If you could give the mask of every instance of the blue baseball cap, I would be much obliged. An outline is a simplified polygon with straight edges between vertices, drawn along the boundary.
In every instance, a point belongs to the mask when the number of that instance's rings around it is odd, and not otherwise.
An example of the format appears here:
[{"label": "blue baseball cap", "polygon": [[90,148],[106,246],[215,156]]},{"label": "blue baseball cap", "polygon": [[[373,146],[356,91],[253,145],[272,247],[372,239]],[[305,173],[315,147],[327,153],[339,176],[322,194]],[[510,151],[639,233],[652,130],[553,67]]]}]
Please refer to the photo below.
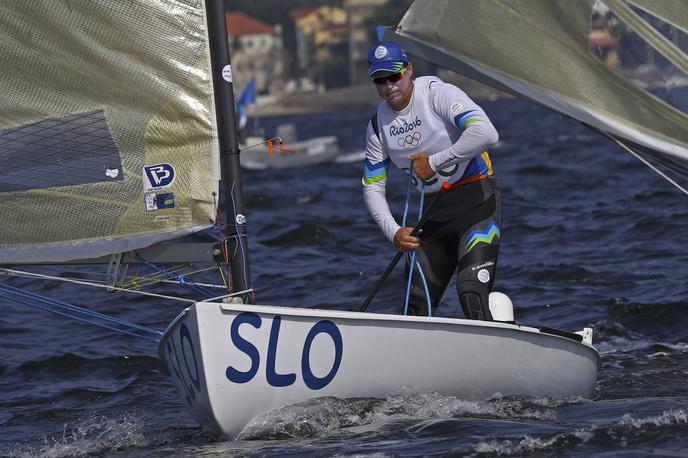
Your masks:
[{"label": "blue baseball cap", "polygon": [[396,43],[387,41],[383,41],[374,44],[369,48],[368,55],[369,70],[368,73],[369,77],[373,77],[377,72],[392,73],[398,73],[408,62],[408,58],[404,50]]}]

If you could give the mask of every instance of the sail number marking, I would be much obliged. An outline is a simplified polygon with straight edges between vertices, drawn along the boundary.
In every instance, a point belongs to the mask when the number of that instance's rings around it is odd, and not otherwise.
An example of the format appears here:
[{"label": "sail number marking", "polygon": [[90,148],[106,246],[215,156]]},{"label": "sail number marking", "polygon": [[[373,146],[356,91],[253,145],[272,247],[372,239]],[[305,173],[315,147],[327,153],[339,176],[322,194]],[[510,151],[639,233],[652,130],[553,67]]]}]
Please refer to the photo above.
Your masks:
[{"label": "sail number marking", "polygon": [[[306,386],[313,390],[319,390],[328,385],[335,378],[341,362],[343,350],[343,343],[341,334],[336,324],[328,320],[321,320],[313,325],[305,338],[301,354],[301,375]],[[226,370],[226,377],[232,382],[241,384],[249,382],[257,375],[260,364],[260,353],[257,347],[240,335],[239,329],[242,324],[246,324],[258,329],[262,324],[262,318],[254,312],[242,312],[232,322],[230,330],[230,337],[234,347],[249,357],[251,364],[249,370],[241,371],[230,365]],[[297,377],[296,373],[289,373],[279,374],[276,370],[277,347],[281,323],[281,316],[276,315],[272,320],[266,358],[266,367],[265,371],[268,384],[274,387],[286,387],[294,384]],[[313,374],[310,365],[310,354],[314,338],[320,334],[326,334],[332,339],[335,349],[335,357],[331,368],[325,376],[319,377]]]},{"label": "sail number marking", "polygon": [[[171,369],[173,375],[179,382],[184,392],[184,399],[190,406],[196,401],[196,394],[201,392],[200,374],[196,358],[196,354],[190,332],[185,324],[181,324],[178,336],[180,348],[178,349],[172,336],[168,341],[166,345]],[[189,359],[191,360],[191,365]]]}]

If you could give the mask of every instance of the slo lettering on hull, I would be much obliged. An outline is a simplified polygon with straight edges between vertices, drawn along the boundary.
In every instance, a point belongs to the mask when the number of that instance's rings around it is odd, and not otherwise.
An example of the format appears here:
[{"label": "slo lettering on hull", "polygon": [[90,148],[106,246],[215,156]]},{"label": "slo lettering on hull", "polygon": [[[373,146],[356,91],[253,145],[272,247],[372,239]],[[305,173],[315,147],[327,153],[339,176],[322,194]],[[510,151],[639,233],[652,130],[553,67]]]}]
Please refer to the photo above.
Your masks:
[{"label": "slo lettering on hull", "polygon": [[[343,343],[341,334],[336,324],[328,320],[321,320],[313,325],[305,337],[301,355],[301,376],[306,386],[313,390],[319,390],[328,385],[335,378],[341,362],[343,350]],[[232,382],[240,384],[247,383],[256,377],[259,369],[261,356],[257,347],[240,335],[240,325],[247,325],[259,329],[262,325],[262,319],[258,314],[251,312],[243,312],[236,316],[232,322],[230,330],[231,343],[240,351],[249,357],[251,364],[248,370],[241,371],[230,365],[226,370],[226,378]],[[276,370],[277,346],[280,331],[281,321],[281,316],[274,316],[272,321],[266,358],[266,367],[265,376],[268,384],[274,387],[286,387],[294,384],[297,379],[297,374],[293,372],[279,374]],[[310,354],[314,338],[320,334],[326,334],[331,338],[335,349],[335,356],[332,366],[327,374],[322,377],[317,377],[312,371],[310,365]]]},{"label": "slo lettering on hull", "polygon": [[[196,354],[190,333],[186,325],[181,324],[178,335],[172,335],[166,344],[167,355],[169,360],[173,376],[178,382],[184,394],[184,398],[188,405],[192,405],[196,401],[196,397],[201,391],[200,374],[198,364],[196,360]],[[176,343],[174,337],[179,337]]]}]

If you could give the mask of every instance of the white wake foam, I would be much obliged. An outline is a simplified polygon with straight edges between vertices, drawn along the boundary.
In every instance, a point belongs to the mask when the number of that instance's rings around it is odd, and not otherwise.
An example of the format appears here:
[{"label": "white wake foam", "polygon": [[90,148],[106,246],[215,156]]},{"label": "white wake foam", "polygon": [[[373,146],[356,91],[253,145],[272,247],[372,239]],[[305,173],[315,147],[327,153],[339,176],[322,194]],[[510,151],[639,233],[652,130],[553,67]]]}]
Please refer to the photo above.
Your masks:
[{"label": "white wake foam", "polygon": [[317,398],[271,411],[252,420],[240,433],[236,438],[241,440],[274,439],[321,436],[342,428],[375,424],[402,419],[445,419],[462,417],[549,421],[556,420],[555,408],[561,405],[580,402],[580,399],[537,399],[525,397],[505,397],[497,396],[487,401],[470,401],[434,393],[405,393],[392,396],[385,399],[364,398],[342,399],[331,397]]}]

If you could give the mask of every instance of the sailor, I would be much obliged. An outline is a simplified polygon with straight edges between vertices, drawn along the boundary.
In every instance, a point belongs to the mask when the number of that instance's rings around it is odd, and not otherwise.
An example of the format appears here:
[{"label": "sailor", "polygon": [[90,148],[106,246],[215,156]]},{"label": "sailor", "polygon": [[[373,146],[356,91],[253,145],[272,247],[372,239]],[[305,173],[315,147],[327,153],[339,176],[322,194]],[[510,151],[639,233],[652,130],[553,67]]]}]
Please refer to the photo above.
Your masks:
[{"label": "sailor", "polygon": [[[471,319],[492,320],[488,299],[495,275],[501,231],[500,197],[487,148],[498,142],[498,133],[484,111],[460,89],[433,76],[413,77],[413,66],[404,50],[394,42],[378,42],[370,47],[368,55],[369,74],[382,100],[367,127],[363,195],[370,214],[383,233],[400,251],[407,252],[414,251],[420,268],[414,267],[408,313],[427,316],[426,283],[434,314],[453,276],[457,271],[457,285],[460,302],[465,317]],[[413,173],[412,179],[416,188],[425,194],[425,205],[449,182],[430,209],[429,217],[418,237],[411,236],[412,227],[401,227],[391,214],[386,198],[387,171],[392,164],[408,173]]]}]

